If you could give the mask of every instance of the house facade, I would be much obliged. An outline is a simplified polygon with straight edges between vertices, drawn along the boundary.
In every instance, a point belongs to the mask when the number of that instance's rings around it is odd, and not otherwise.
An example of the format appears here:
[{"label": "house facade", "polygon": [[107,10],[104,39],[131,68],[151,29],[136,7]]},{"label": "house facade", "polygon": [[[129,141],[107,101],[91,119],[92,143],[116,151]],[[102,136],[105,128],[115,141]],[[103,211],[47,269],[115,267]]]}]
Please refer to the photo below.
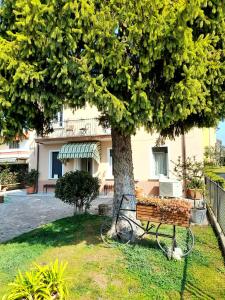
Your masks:
[{"label": "house facade", "polygon": [[[113,184],[112,161],[112,142],[110,129],[106,129],[99,125],[98,119],[99,113],[95,107],[86,106],[84,109],[74,111],[68,108],[65,108],[57,114],[53,122],[54,131],[43,137],[36,137],[35,141],[35,145],[29,159],[30,168],[37,168],[40,174],[39,176],[38,189],[41,192],[46,185],[54,186],[58,178],[68,171],[79,170],[84,170],[100,178],[102,191],[105,185]],[[215,129],[204,129],[194,128],[184,137],[178,137],[174,140],[166,139],[162,145],[156,147],[156,142],[158,138],[158,134],[149,134],[142,127],[132,138],[132,144],[134,171],[134,175],[137,185],[143,188],[146,194],[158,194],[159,177],[163,175],[170,178],[174,178],[173,169],[173,161],[176,162],[179,156],[184,155],[184,146],[185,148],[186,156],[195,156],[197,160],[203,160],[204,146],[215,145],[216,140],[215,135]]]},{"label": "house facade", "polygon": [[32,154],[35,148],[35,136],[34,132],[29,132],[22,141],[16,139],[13,141],[9,143],[5,144],[0,144],[0,165],[24,165],[28,166],[30,162],[31,152]]}]

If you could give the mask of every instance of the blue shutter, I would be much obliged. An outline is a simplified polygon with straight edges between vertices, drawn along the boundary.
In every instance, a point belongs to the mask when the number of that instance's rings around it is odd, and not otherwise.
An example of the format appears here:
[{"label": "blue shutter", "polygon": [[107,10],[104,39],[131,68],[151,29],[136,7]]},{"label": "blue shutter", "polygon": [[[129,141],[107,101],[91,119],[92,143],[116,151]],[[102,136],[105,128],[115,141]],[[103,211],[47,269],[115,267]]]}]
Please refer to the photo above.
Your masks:
[{"label": "blue shutter", "polygon": [[54,178],[54,174],[55,175],[57,174],[59,178],[62,177],[62,165],[61,161],[57,159],[58,153],[60,152],[52,152],[52,178]]}]

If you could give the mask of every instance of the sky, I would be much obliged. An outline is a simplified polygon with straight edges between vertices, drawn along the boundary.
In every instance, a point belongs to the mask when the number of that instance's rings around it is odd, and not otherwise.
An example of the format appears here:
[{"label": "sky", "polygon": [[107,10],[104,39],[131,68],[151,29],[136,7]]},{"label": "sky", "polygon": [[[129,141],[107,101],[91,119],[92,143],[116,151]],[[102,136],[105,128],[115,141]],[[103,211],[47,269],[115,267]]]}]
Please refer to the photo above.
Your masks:
[{"label": "sky", "polygon": [[222,140],[223,145],[225,146],[225,121],[221,122],[220,121],[218,128],[216,132],[217,139]]}]

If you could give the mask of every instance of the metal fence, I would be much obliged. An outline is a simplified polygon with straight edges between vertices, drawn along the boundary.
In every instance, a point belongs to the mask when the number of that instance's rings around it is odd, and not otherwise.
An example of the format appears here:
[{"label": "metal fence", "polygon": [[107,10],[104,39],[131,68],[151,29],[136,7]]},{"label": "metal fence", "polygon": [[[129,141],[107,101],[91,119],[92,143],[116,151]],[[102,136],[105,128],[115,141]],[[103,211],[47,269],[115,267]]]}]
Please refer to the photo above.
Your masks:
[{"label": "metal fence", "polygon": [[205,179],[206,187],[206,197],[207,201],[213,212],[224,234],[225,234],[225,190],[222,188],[215,182],[206,177]]}]

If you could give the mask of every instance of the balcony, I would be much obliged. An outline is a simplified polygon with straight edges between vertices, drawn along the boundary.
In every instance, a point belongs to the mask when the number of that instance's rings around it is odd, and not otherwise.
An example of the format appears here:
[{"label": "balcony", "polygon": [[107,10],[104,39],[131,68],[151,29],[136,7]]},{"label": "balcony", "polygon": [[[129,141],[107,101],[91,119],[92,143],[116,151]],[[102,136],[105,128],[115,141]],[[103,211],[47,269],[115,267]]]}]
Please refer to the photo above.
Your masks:
[{"label": "balcony", "polygon": [[40,138],[41,140],[50,139],[77,137],[92,137],[103,136],[107,136],[111,135],[111,131],[110,129],[106,129],[99,125],[99,123],[98,119],[93,118],[91,119],[67,120],[52,123],[52,126],[54,130],[53,132],[48,134],[48,135],[42,137],[38,137],[38,141]]},{"label": "balcony", "polygon": [[29,158],[30,152],[29,150],[25,149],[6,149],[4,150],[0,150],[0,164],[13,164],[26,163],[28,158]]}]

